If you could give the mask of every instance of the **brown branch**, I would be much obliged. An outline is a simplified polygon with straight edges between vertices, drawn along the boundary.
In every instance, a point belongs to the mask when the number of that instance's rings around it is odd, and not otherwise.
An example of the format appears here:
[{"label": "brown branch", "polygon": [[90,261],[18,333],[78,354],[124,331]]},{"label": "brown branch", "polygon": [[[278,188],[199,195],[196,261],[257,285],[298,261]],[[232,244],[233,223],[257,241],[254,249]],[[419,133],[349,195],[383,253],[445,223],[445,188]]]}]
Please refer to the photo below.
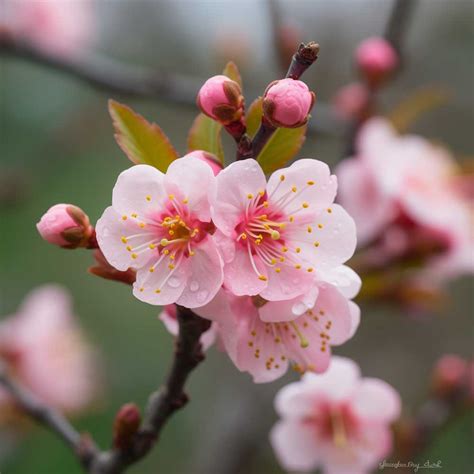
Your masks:
[{"label": "brown branch", "polygon": [[386,40],[390,42],[400,57],[402,52],[403,42],[409,22],[415,6],[415,0],[394,0],[393,6],[386,26],[384,36]]},{"label": "brown branch", "polygon": [[189,309],[178,306],[179,334],[177,338],[175,356],[169,373],[165,382],[161,388],[150,396],[143,422],[135,434],[130,437],[130,443],[125,446],[121,445],[114,447],[107,451],[99,451],[89,436],[78,433],[72,425],[58,412],[44,404],[32,394],[9,378],[4,367],[0,365],[0,383],[12,396],[21,409],[40,424],[45,426],[55,433],[71,448],[85,469],[92,474],[116,474],[124,472],[126,468],[144,458],[156,443],[164,426],[174,412],[183,407],[187,403],[188,398],[184,391],[184,386],[190,374],[194,369],[204,358],[200,341],[201,335],[210,328],[210,321],[201,318]]}]

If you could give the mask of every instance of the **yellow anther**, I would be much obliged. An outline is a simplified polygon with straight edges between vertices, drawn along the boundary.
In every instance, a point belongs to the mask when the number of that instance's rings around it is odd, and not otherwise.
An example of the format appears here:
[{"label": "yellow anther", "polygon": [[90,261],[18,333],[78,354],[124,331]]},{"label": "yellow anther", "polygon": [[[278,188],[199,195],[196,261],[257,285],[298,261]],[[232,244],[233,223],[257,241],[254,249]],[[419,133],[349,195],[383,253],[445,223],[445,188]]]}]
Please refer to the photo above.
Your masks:
[{"label": "yellow anther", "polygon": [[132,212],[131,217],[136,218],[138,217],[138,214],[137,213],[133,213]]},{"label": "yellow anther", "polygon": [[270,262],[272,265],[276,264],[277,260],[274,258],[272,258]]},{"label": "yellow anther", "polygon": [[308,208],[309,206],[309,204],[307,202],[303,202],[302,205],[303,208]]},{"label": "yellow anther", "polygon": [[312,232],[312,227],[310,226],[307,227],[307,232],[310,233]]},{"label": "yellow anther", "polygon": [[175,268],[175,265],[171,263],[168,265],[168,267],[171,271],[172,270]]},{"label": "yellow anther", "polygon": [[295,251],[297,252],[295,253],[300,253],[301,252],[301,248],[300,247],[296,247]]},{"label": "yellow anther", "polygon": [[186,198],[182,200],[183,204],[188,204],[189,200],[190,199]]},{"label": "yellow anther", "polygon": [[284,247],[286,246],[282,247],[282,251],[285,252],[289,251],[288,250],[288,247]]},{"label": "yellow anther", "polygon": [[321,229],[323,228],[323,224],[318,224],[318,228]]},{"label": "yellow anther", "polygon": [[258,191],[258,193],[261,197],[264,196],[265,192],[263,190],[259,190],[261,191]]},{"label": "yellow anther", "polygon": [[137,258],[137,254],[136,253],[132,253],[131,256],[132,259],[136,259]]},{"label": "yellow anther", "polygon": [[122,236],[121,239],[122,243],[126,244],[127,242],[127,241],[126,237]]},{"label": "yellow anther", "polygon": [[285,175],[281,174],[283,175],[280,175],[280,181],[284,181],[285,179]]},{"label": "yellow anther", "polygon": [[240,234],[239,238],[243,239],[241,240],[246,240],[247,238],[247,234],[245,233],[241,233],[243,234]]},{"label": "yellow anther", "polygon": [[151,197],[152,196],[148,195],[147,194],[146,199],[148,202],[151,201]]},{"label": "yellow anther", "polygon": [[271,233],[271,238],[274,240],[279,240],[280,238],[280,234],[277,230],[273,230]]},{"label": "yellow anther", "polygon": [[281,272],[281,268],[277,267],[276,266],[275,271],[276,273],[280,273]]},{"label": "yellow anther", "polygon": [[321,246],[320,245],[320,244],[317,240],[315,243],[314,241],[314,246],[317,247]]},{"label": "yellow anther", "polygon": [[127,216],[125,215],[123,215],[122,218],[122,220],[125,220],[123,221],[127,220]]},{"label": "yellow anther", "polygon": [[156,289],[155,292],[157,294],[161,293],[161,290],[160,289]]},{"label": "yellow anther", "polygon": [[154,243],[150,244],[149,243],[149,248],[153,250],[154,249],[156,248],[156,244],[152,244]]},{"label": "yellow anther", "polygon": [[281,256],[279,259],[279,261],[283,263],[285,261],[285,257]]},{"label": "yellow anther", "polygon": [[189,250],[189,255],[192,256],[193,256],[195,255],[195,251],[191,250],[190,252]]},{"label": "yellow anther", "polygon": [[142,287],[138,290],[141,292],[145,291],[144,290],[144,288]]},{"label": "yellow anther", "polygon": [[132,247],[131,246],[127,246],[126,249],[128,251],[132,251]]},{"label": "yellow anther", "polygon": [[307,182],[307,185],[310,186],[314,185],[315,183],[315,182],[310,180],[310,181]]},{"label": "yellow anther", "polygon": [[144,228],[146,224],[142,222],[142,223],[139,224],[140,229],[141,228]]},{"label": "yellow anther", "polygon": [[296,193],[297,191],[297,187],[295,186],[294,185],[291,189],[292,192]]},{"label": "yellow anther", "polygon": [[163,252],[164,255],[168,255],[169,254],[169,250],[168,249],[164,249]]},{"label": "yellow anther", "polygon": [[294,222],[294,218],[295,217],[291,216],[290,215],[289,220],[291,223]]},{"label": "yellow anther", "polygon": [[327,211],[328,213],[332,213],[332,209],[330,208],[328,208]]},{"label": "yellow anther", "polygon": [[247,198],[249,199],[253,199],[253,194],[249,193],[248,195],[247,193]]},{"label": "yellow anther", "polygon": [[169,258],[172,260],[175,260],[175,254],[171,254]]},{"label": "yellow anther", "polygon": [[170,229],[168,232],[169,235],[172,236],[174,235],[174,231]]},{"label": "yellow anther", "polygon": [[263,207],[266,208],[270,207],[269,206],[269,205],[268,201],[264,201],[263,203]]},{"label": "yellow anther", "polygon": [[266,281],[268,280],[266,276],[262,275],[261,276],[260,274],[258,278],[262,281]]},{"label": "yellow anther", "polygon": [[314,269],[311,267],[310,266],[307,270],[307,272],[311,273],[311,271],[312,273]]},{"label": "yellow anther", "polygon": [[150,273],[153,273],[154,272],[154,268],[152,267],[150,267],[149,270]]},{"label": "yellow anther", "polygon": [[168,239],[165,238],[161,239],[160,244],[160,245],[164,247],[170,243]]},{"label": "yellow anther", "polygon": [[300,264],[296,264],[295,267],[297,269],[301,269],[301,265]]},{"label": "yellow anther", "polygon": [[169,194],[168,197],[170,200],[174,200],[175,196],[173,194]]}]

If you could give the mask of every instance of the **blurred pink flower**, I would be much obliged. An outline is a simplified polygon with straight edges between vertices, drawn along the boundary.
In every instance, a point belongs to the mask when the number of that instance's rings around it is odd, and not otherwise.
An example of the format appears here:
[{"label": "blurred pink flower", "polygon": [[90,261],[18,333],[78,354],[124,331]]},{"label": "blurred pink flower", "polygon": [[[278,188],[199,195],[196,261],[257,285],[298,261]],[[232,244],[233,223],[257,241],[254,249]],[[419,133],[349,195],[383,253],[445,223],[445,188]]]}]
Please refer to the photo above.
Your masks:
[{"label": "blurred pink flower", "polygon": [[286,300],[296,297],[309,289],[313,284],[315,269],[323,275],[346,261],[353,253],[356,242],[354,222],[341,206],[332,203],[336,194],[337,182],[335,176],[331,176],[328,166],[320,161],[309,159],[299,160],[287,168],[276,171],[272,174],[267,184],[265,176],[259,164],[255,160],[250,159],[232,163],[216,177],[216,192],[212,199],[214,223],[218,229],[215,238],[222,252],[225,264],[225,287],[237,295],[260,295],[267,300]]},{"label": "blurred pink flower", "polygon": [[215,178],[210,167],[198,159],[189,157],[175,160],[164,174],[149,165],[137,165],[121,173],[113,190],[112,206],[107,208],[97,223],[96,232],[99,246],[110,265],[122,271],[132,268],[138,270],[133,290],[134,295],[142,301],[155,305],[165,305],[175,303],[191,308],[204,305],[212,299],[222,285],[223,277],[222,260],[211,234],[214,229],[211,219],[208,195],[212,192]]},{"label": "blurred pink flower", "polygon": [[446,150],[436,146],[421,137],[412,135],[398,136],[387,120],[376,118],[369,121],[358,134],[356,146],[357,150],[356,156],[343,162],[337,169],[340,202],[356,221],[359,244],[363,246],[377,242],[378,257],[382,260],[415,251],[417,255],[424,251],[431,252],[430,273],[436,270],[439,277],[449,277],[473,269],[472,250],[473,252],[471,206],[468,199],[455,186],[457,169],[454,160]]},{"label": "blurred pink flower", "polygon": [[252,297],[246,296],[238,297],[225,290],[221,290],[213,301],[211,306],[195,309],[198,314],[217,322],[219,334],[225,349],[238,369],[250,373],[256,383],[270,382],[282,376],[287,370],[290,362],[294,362],[293,369],[301,373],[307,371],[324,372],[329,365],[332,345],[340,345],[353,336],[359,323],[360,315],[358,305],[348,300],[357,294],[361,283],[359,277],[347,267],[342,266],[330,275],[333,284],[321,281],[314,281],[312,286],[307,292],[289,300],[275,302],[267,301],[259,296]]},{"label": "blurred pink flower", "polygon": [[[10,373],[45,402],[65,412],[77,412],[86,408],[98,393],[97,360],[93,351],[86,341],[73,316],[70,298],[67,292],[59,286],[45,285],[34,290],[27,296],[16,314],[0,322],[0,356],[4,361]],[[8,394],[0,389],[0,406],[10,402]]]},{"label": "blurred pink flower", "polygon": [[392,434],[389,425],[399,417],[401,406],[400,396],[391,386],[381,380],[373,378],[361,378],[358,366],[352,360],[334,356],[327,372],[321,375],[306,373],[301,380],[283,387],[277,395],[275,401],[275,407],[282,420],[275,425],[271,432],[270,438],[278,460],[285,469],[306,472],[312,471],[319,467],[327,474],[361,474],[370,472],[392,450]]},{"label": "blurred pink flower", "polygon": [[14,35],[32,42],[39,48],[61,55],[72,55],[77,54],[90,44],[95,32],[95,21],[92,0],[6,0],[4,9],[7,25],[12,31]]},{"label": "blurred pink flower", "polygon": [[[172,304],[173,305],[166,305],[163,310],[159,316],[159,318],[163,323],[168,331],[174,336],[177,336],[179,332],[179,326],[176,313],[176,305]],[[207,331],[203,333],[200,339],[201,344],[204,351],[214,344],[218,335],[218,330],[217,323],[213,322],[211,326]]]},{"label": "blurred pink flower", "polygon": [[339,89],[332,101],[332,105],[335,113],[341,120],[360,120],[365,119],[369,111],[370,101],[370,95],[367,87],[359,83],[351,83]]},{"label": "blurred pink flower", "polygon": [[267,88],[264,95],[263,108],[265,117],[276,127],[286,127],[290,128],[299,127],[307,122],[309,113],[315,101],[315,94],[309,90],[307,85],[301,81],[288,78],[272,82]]}]

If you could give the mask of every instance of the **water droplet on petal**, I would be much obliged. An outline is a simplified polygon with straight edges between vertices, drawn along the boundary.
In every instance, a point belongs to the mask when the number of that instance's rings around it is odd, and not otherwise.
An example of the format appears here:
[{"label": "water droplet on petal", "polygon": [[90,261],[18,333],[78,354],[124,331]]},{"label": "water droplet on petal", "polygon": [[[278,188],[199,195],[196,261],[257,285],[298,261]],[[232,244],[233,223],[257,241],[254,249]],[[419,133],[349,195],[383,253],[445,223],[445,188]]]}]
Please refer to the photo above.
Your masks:
[{"label": "water droplet on petal", "polygon": [[174,288],[180,287],[181,281],[178,277],[174,276],[171,276],[168,281],[168,285]]}]

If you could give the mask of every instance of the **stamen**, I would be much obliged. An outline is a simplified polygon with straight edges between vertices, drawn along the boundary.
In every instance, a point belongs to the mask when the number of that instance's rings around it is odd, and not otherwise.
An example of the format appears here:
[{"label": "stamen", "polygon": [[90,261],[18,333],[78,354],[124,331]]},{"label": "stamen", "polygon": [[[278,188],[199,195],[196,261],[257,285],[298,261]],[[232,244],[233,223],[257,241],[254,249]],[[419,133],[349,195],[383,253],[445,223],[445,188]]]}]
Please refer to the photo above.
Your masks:
[{"label": "stamen", "polygon": [[309,342],[299,330],[295,322],[291,322],[288,324],[290,324],[297,335],[300,341],[300,346],[301,348],[305,348],[309,346]]}]

